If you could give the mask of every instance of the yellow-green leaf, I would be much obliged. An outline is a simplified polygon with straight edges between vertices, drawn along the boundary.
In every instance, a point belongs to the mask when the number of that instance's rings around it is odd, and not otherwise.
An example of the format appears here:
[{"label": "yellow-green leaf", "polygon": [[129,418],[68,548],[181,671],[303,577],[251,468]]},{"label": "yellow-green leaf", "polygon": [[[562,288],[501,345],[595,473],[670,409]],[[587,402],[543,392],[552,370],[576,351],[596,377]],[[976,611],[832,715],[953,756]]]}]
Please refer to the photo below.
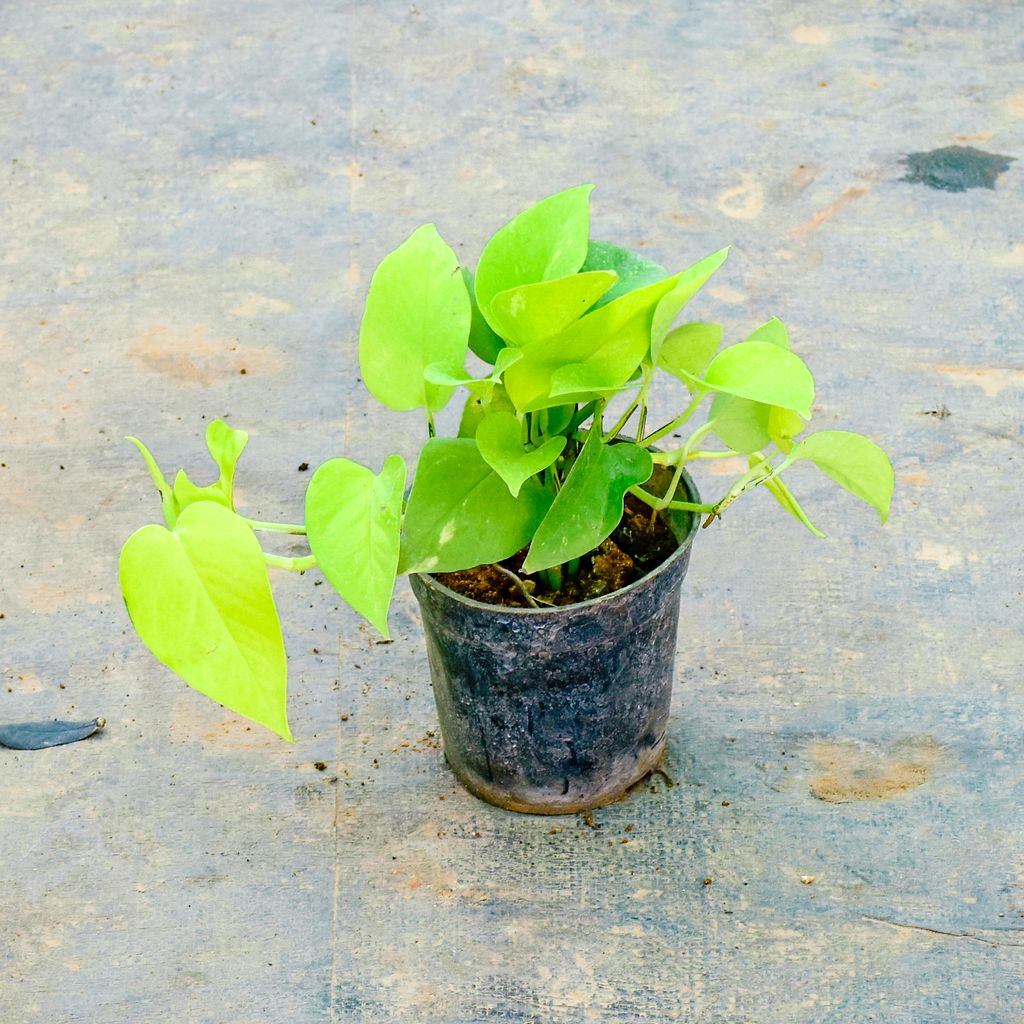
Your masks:
[{"label": "yellow-green leaf", "polygon": [[527,544],[548,508],[552,499],[534,480],[527,481],[515,498],[504,481],[481,456],[473,439],[433,438],[422,449],[406,511],[400,566],[401,572],[440,572],[455,571],[508,558]]},{"label": "yellow-green leaf", "polygon": [[791,460],[810,460],[848,492],[877,508],[883,524],[888,517],[894,486],[894,470],[886,453],[874,442],[860,434],[839,430],[827,430],[814,433],[795,446],[790,455]]},{"label": "yellow-green leaf", "polygon": [[594,271],[521,286],[503,291],[494,296],[489,307],[490,319],[498,333],[511,344],[519,346],[557,334],[584,315],[615,282],[615,274],[607,271]]},{"label": "yellow-green leaf", "polygon": [[796,411],[806,419],[810,418],[814,392],[813,376],[799,357],[774,343],[763,341],[745,341],[725,348],[715,357],[701,376],[690,375],[690,379],[698,386],[706,390],[728,394]]},{"label": "yellow-green leaf", "polygon": [[489,309],[492,300],[499,292],[576,273],[586,258],[589,232],[589,197],[594,185],[584,184],[547,197],[519,214],[495,233],[482,250],[475,276],[475,291],[479,308],[494,328]]},{"label": "yellow-green leaf", "polygon": [[226,506],[212,501],[198,501],[182,510],[172,531],[150,524],[131,535],[122,549],[119,569],[122,589],[128,612],[140,637],[158,659],[193,687],[221,704],[291,740],[286,711],[286,660],[281,630],[260,545],[246,523]]},{"label": "yellow-green leaf", "polygon": [[398,455],[391,455],[385,460],[381,473],[376,476],[370,469],[344,458],[332,459],[320,466],[309,483],[305,500],[307,534],[311,550],[325,576],[337,592],[351,607],[370,621],[384,637],[388,637],[387,617],[395,581],[399,556],[403,492],[406,476],[405,461]]},{"label": "yellow-green leaf", "polygon": [[528,480],[553,464],[565,447],[567,440],[566,436],[556,435],[548,438],[538,447],[523,444],[520,420],[513,413],[498,411],[489,414],[483,419],[476,431],[476,440],[480,455],[505,482],[513,496],[518,496],[522,485]]},{"label": "yellow-green leaf", "polygon": [[524,572],[533,573],[587,554],[611,534],[622,517],[625,493],[630,487],[645,483],[653,472],[653,462],[648,451],[635,444],[624,442],[605,444],[598,429],[592,429],[582,450],[544,520],[540,523],[523,566]]},{"label": "yellow-green leaf", "polygon": [[417,229],[405,242],[381,261],[371,281],[359,334],[360,369],[367,388],[380,402],[398,411],[426,407],[431,411],[439,410],[451,396],[453,388],[431,384],[424,379],[424,368],[433,362],[461,368],[467,352],[471,318],[470,299],[455,254],[440,237],[432,223]]}]

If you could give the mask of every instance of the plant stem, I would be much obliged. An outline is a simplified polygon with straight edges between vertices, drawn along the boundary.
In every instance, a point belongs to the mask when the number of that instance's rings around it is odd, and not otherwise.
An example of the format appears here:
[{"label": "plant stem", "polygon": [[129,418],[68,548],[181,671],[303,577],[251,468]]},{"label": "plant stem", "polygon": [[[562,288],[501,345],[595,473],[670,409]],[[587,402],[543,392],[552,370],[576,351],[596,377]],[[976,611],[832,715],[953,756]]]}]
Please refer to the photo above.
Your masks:
[{"label": "plant stem", "polygon": [[683,449],[683,462],[691,458],[690,453],[695,445],[714,429],[714,420],[710,420],[704,424],[692,433],[685,443]]},{"label": "plant stem", "polygon": [[639,396],[640,411],[636,434],[636,440],[639,444],[646,430],[648,411],[648,404],[647,402],[649,391],[655,370],[653,363],[645,373]]},{"label": "plant stem", "polygon": [[665,492],[652,508],[649,525],[652,529],[656,518],[659,511],[667,507],[672,501],[684,470],[685,461],[681,458],[676,466],[669,484],[666,488]]},{"label": "plant stem", "polygon": [[268,566],[301,573],[318,565],[317,558],[313,555],[295,557],[291,558],[264,552],[264,558]]},{"label": "plant stem", "polygon": [[[714,504],[697,503],[682,501],[670,501],[666,507],[670,509],[677,510],[700,512],[711,512],[716,508]],[[634,495],[650,507],[655,508],[661,499],[638,486],[629,489],[629,493]]]},{"label": "plant stem", "polygon": [[252,529],[260,531],[286,533],[296,535],[306,535],[307,531],[305,526],[301,524],[292,524],[267,522],[250,519],[243,517],[244,520]]},{"label": "plant stem", "polygon": [[614,439],[625,426],[640,404],[640,396],[637,396],[624,413],[603,439],[607,443]]},{"label": "plant stem", "polygon": [[547,588],[553,592],[561,591],[562,585],[562,576],[561,565],[538,571],[538,573]]},{"label": "plant stem", "polygon": [[739,478],[732,486],[729,491],[713,508],[708,518],[701,528],[707,528],[716,518],[720,519],[722,514],[728,506],[744,493],[771,478],[792,462],[790,458],[785,459],[778,467],[771,467],[772,454],[764,456],[759,452],[751,458],[757,458],[748,471]]},{"label": "plant stem", "polygon": [[495,568],[515,582],[522,595],[530,607],[535,608],[539,608],[540,606],[528,590],[525,583],[517,574],[498,563],[492,563]]},{"label": "plant stem", "polygon": [[597,405],[597,401],[592,401],[579,408],[573,416],[569,423],[561,432],[566,436],[571,436],[574,431],[593,413]]},{"label": "plant stem", "polygon": [[699,389],[694,395],[691,401],[682,414],[674,420],[665,425],[643,439],[639,442],[643,447],[647,447],[675,430],[689,419],[696,410],[707,392]]},{"label": "plant stem", "polygon": [[428,437],[433,439],[436,435],[436,430],[432,414],[429,408],[425,408],[426,417],[427,421]]}]

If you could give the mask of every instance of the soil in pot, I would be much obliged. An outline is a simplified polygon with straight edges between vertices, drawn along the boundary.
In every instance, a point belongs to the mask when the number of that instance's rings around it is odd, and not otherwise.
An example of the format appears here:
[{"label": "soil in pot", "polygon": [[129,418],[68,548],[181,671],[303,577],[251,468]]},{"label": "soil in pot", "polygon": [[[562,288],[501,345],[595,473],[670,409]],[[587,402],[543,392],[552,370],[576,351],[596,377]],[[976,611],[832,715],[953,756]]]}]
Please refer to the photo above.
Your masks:
[{"label": "soil in pot", "polygon": [[[519,576],[535,601],[542,605],[555,606],[579,603],[623,588],[641,578],[668,559],[677,548],[679,542],[664,513],[653,514],[650,507],[632,495],[627,495],[623,517],[615,531],[593,554],[582,557],[576,579],[565,581],[561,590],[552,591],[540,575],[522,575],[521,568],[528,549],[523,549],[499,565]],[[508,607],[527,607],[528,603],[516,581],[493,565],[482,565],[469,570],[436,574],[436,579],[451,590],[476,601]]]}]

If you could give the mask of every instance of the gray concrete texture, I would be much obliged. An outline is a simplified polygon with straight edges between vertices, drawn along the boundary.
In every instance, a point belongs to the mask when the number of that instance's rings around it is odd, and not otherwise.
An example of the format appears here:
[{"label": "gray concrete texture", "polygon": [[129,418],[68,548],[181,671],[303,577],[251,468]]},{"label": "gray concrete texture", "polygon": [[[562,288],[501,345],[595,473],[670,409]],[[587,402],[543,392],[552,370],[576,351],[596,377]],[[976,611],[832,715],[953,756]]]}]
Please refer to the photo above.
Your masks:
[{"label": "gray concrete texture", "polygon": [[[1024,683],[1021,672],[1021,274],[1024,267],[1024,10],[1017,2],[475,2],[79,2],[0,5],[0,663],[0,721],[105,716],[107,729],[84,742],[37,752],[0,751],[0,1022],[276,1022],[577,1024],[584,1022],[1019,1024],[1024,1018]],[[416,606],[402,582],[386,647],[310,575],[274,575],[290,656],[293,747],[235,718],[164,671],[135,640],[118,593],[115,558],[125,536],[160,514],[143,466],[122,435],[142,436],[165,466],[206,480],[203,422],[219,415],[253,434],[239,474],[245,512],[276,520],[300,515],[305,463],[344,453],[376,466],[390,450],[413,455],[422,430],[415,415],[378,414],[357,380],[355,332],[373,265],[419,223],[431,220],[470,263],[491,231],[532,200],[581,181],[595,181],[593,234],[639,248],[675,270],[728,242],[733,256],[690,310],[738,337],[774,313],[818,377],[817,425],[864,429],[894,453],[898,491],[888,527],[809,469],[791,478],[830,537],[816,541],[759,492],[699,536],[684,591],[668,774],[589,818],[540,819],[496,811],[460,790],[442,761]],[[953,146],[1019,159],[992,163],[969,152],[903,162]]]}]

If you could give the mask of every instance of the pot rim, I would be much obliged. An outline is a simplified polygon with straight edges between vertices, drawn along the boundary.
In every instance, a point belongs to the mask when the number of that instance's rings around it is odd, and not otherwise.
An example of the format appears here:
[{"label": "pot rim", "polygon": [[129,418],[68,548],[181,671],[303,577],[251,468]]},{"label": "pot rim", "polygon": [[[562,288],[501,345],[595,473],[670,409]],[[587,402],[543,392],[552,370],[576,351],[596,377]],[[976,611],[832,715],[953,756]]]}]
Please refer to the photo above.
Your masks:
[{"label": "pot rim", "polygon": [[[509,607],[479,601],[465,596],[443,585],[428,573],[411,573],[410,577],[414,576],[425,586],[467,607],[506,615],[530,617],[551,616],[576,612],[614,599],[646,584],[671,567],[691,546],[700,525],[700,512],[691,512],[691,523],[687,534],[668,558],[648,573],[624,587],[585,601],[554,607],[530,608]],[[678,487],[685,487],[688,500],[699,504],[700,498],[695,482],[684,467]]]}]

